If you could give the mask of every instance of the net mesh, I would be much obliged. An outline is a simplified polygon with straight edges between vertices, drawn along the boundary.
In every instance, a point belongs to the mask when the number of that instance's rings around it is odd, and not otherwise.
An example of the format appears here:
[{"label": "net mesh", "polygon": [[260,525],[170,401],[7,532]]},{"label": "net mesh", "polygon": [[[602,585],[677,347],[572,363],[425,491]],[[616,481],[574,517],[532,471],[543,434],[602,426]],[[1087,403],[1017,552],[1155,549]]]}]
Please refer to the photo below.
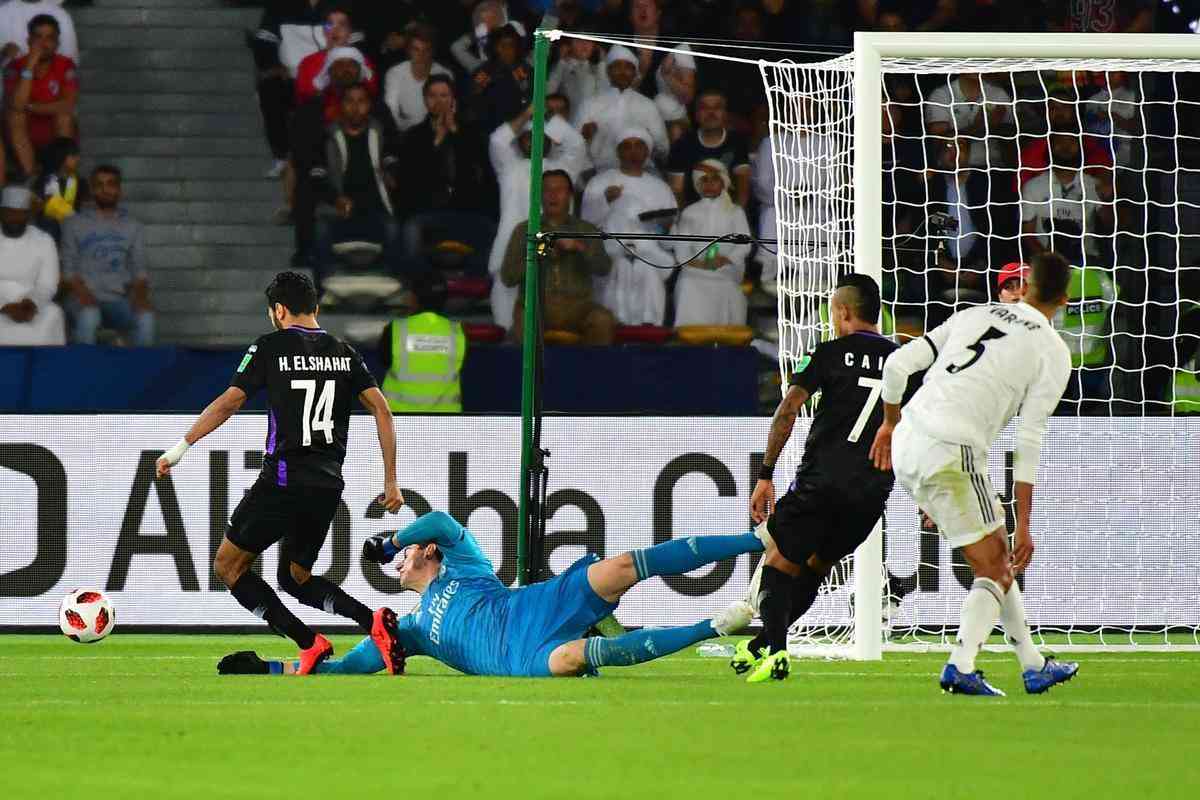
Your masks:
[{"label": "net mesh", "polygon": [[[997,276],[1005,263],[1027,261],[1043,247],[1061,251],[1074,266],[1068,306],[1054,322],[1072,352],[1072,379],[1049,436],[1065,442],[1043,466],[1033,525],[1039,544],[1038,559],[1026,578],[1025,601],[1035,633],[1072,644],[1197,644],[1200,610],[1181,600],[1180,578],[1194,596],[1200,504],[1185,487],[1194,480],[1195,420],[1152,420],[1200,411],[1194,359],[1200,338],[1200,141],[1197,132],[1200,61],[1105,59],[883,59],[883,109],[855,109],[852,56],[813,64],[759,63],[769,102],[779,257],[773,281],[778,293],[781,373],[785,380],[798,359],[828,334],[819,309],[840,275],[854,270],[853,113],[882,114],[884,324],[902,340],[930,329],[967,305],[1005,300]],[[950,642],[970,571],[933,531],[922,529],[919,512],[902,490],[894,493],[884,521],[884,634],[891,642],[943,646]],[[853,556],[833,571],[811,612],[792,630],[793,653],[843,654],[853,640]],[[989,467],[1013,528],[1010,431],[994,446]],[[1101,580],[1075,566],[1100,554],[1111,575]],[[784,455],[785,469],[795,469],[803,440],[798,429]]]}]

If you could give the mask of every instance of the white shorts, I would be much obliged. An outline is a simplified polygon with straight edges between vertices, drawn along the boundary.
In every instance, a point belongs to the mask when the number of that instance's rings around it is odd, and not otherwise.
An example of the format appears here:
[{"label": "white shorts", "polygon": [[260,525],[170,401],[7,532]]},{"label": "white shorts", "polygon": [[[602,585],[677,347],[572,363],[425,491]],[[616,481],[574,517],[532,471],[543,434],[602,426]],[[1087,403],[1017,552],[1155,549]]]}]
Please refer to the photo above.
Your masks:
[{"label": "white shorts", "polygon": [[929,437],[902,418],[893,435],[892,458],[895,475],[921,509],[930,516],[952,548],[964,547],[979,541],[1005,525],[1004,512],[991,485],[987,470],[987,453],[964,445],[947,443]]}]

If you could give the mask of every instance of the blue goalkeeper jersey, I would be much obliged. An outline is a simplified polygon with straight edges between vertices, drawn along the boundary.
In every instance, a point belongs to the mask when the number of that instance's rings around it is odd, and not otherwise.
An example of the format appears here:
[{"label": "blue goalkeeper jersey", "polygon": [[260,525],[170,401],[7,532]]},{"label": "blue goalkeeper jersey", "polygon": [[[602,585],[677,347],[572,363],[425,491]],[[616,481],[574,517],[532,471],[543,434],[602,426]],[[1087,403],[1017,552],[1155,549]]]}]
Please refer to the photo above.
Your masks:
[{"label": "blue goalkeeper jersey", "polygon": [[470,532],[445,512],[435,511],[423,516],[394,538],[401,549],[412,544],[436,543],[444,556],[439,576],[422,593],[416,609],[398,620],[401,643],[410,655],[428,655],[466,674],[513,675],[513,659],[506,645],[512,592],[495,577],[494,567]]}]

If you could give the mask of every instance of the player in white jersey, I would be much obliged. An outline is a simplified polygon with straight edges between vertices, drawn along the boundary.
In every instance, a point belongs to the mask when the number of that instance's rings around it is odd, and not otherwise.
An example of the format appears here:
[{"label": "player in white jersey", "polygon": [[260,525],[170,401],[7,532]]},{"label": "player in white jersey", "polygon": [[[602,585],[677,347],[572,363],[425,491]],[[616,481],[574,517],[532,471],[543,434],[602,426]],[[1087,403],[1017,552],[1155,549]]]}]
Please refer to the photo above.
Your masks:
[{"label": "player in white jersey", "polygon": [[[1070,374],[1070,352],[1049,322],[1066,300],[1071,266],[1057,253],[1041,253],[1033,259],[1028,289],[1021,303],[978,306],[957,313],[942,325],[894,352],[884,365],[882,398],[886,415],[870,452],[878,469],[891,468],[919,506],[929,514],[952,548],[961,548],[976,577],[963,605],[957,642],[939,680],[944,690],[962,694],[1001,695],[975,667],[975,657],[1000,617],[1009,643],[1015,647],[1027,693],[1039,693],[1074,676],[1079,665],[1043,657],[1034,645],[1025,617],[1021,592],[1013,577],[1029,565],[1034,549],[1029,523],[1042,438],[1051,413],[1060,401]],[[986,453],[999,432],[1019,412],[1014,472],[1017,510],[1014,549],[1009,551],[1003,511],[989,482]],[[901,412],[899,405],[909,376],[927,368],[924,383]]]}]

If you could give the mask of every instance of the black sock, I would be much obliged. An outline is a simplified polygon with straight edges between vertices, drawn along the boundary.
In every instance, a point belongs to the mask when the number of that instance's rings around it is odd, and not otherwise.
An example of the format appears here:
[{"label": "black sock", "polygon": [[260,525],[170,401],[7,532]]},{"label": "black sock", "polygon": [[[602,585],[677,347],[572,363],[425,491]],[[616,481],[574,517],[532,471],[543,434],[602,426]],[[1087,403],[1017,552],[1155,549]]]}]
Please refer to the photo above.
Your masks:
[{"label": "black sock", "polygon": [[291,639],[302,649],[311,648],[315,640],[315,633],[284,606],[278,596],[260,576],[251,570],[247,570],[230,589],[233,596],[245,608],[266,621],[273,630]]},{"label": "black sock", "polygon": [[312,575],[303,585],[291,579],[282,585],[287,591],[307,606],[351,619],[367,632],[371,632],[373,621],[373,613],[369,608],[323,577]]},{"label": "black sock", "polygon": [[815,601],[823,576],[816,575],[807,563],[801,566],[801,574],[793,578],[790,615],[792,624],[805,614],[811,607]]},{"label": "black sock", "polygon": [[763,625],[762,636],[771,652],[777,652],[786,649],[787,631],[790,625],[792,597],[792,577],[770,566],[764,566],[760,585],[759,610]]}]

